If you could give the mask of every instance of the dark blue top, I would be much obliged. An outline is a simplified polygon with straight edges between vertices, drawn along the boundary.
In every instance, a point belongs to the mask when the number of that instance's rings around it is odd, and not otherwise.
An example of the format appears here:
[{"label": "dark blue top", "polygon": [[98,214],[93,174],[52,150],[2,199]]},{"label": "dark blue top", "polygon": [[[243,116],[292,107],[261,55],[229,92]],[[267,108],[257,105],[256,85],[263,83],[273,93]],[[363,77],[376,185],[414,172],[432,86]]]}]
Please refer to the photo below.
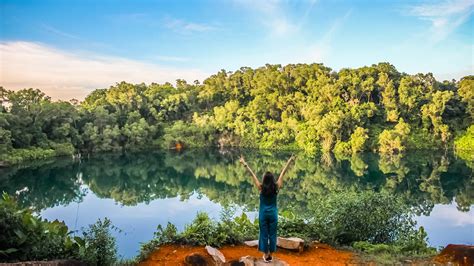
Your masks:
[{"label": "dark blue top", "polygon": [[264,196],[261,192],[260,195],[260,206],[259,208],[260,212],[266,212],[264,213],[273,212],[277,212],[277,194],[275,194],[268,196]]}]

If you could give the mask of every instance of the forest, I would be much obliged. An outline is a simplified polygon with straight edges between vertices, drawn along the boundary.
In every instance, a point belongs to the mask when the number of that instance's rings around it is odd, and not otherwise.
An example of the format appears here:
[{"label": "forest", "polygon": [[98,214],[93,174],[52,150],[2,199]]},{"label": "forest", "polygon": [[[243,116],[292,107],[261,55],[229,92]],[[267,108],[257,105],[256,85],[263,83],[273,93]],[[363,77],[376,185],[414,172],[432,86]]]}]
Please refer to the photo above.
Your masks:
[{"label": "forest", "polygon": [[266,65],[256,69],[243,67],[233,72],[222,70],[202,81],[190,84],[183,80],[177,80],[175,84],[133,84],[121,82],[110,87],[92,91],[84,100],[54,101],[40,90],[31,88],[15,91],[0,87],[0,165],[9,165],[28,160],[75,154],[90,154],[98,152],[136,150],[148,148],[237,147],[248,147],[266,149],[301,150],[308,154],[331,153],[343,156],[369,151],[385,155],[402,154],[409,150],[434,149],[454,149],[458,156],[468,161],[474,161],[474,76],[467,76],[458,81],[437,81],[431,73],[411,75],[400,72],[390,63],[380,63],[369,66],[353,69],[346,68],[336,71],[321,64]]}]

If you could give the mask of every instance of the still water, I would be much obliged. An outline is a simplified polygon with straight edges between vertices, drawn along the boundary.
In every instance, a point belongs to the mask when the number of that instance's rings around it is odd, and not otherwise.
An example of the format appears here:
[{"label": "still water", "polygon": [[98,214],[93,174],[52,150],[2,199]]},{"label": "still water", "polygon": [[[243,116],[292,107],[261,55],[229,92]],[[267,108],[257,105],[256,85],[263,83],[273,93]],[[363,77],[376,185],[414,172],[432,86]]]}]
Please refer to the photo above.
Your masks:
[{"label": "still water", "polygon": [[[16,195],[22,205],[34,208],[43,217],[49,220],[63,220],[71,230],[77,230],[76,234],[80,234],[81,229],[101,218],[107,217],[123,232],[114,232],[121,257],[130,258],[137,254],[140,244],[151,239],[157,225],[172,222],[180,229],[192,221],[198,211],[206,212],[212,217],[218,219],[223,205],[237,206],[236,213],[246,212],[252,218],[257,217],[258,194],[245,170],[238,162],[239,152],[233,151],[189,150],[182,153],[157,151],[125,154],[101,154],[75,162],[67,158],[53,159],[0,170],[0,190]],[[338,158],[329,155],[313,158],[299,156],[295,165],[287,174],[284,187],[279,196],[279,210],[310,215],[314,199],[319,197],[348,190],[356,191],[371,190],[378,192],[387,191],[403,199],[415,211],[418,224],[426,229],[430,244],[435,247],[444,246],[450,243],[474,245],[474,192],[473,165],[445,153],[420,152],[407,154],[403,157],[384,158],[374,154],[364,154],[346,158]],[[250,166],[260,175],[267,170],[278,174],[290,154],[270,151],[247,150],[243,151]]]}]

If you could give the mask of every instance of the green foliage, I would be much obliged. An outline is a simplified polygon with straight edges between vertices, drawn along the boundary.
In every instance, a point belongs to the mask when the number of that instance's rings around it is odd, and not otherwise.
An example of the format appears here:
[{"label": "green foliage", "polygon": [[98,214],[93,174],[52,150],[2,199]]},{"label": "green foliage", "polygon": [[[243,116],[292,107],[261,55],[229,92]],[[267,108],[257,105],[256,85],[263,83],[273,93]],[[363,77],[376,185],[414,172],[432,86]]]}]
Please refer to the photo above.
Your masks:
[{"label": "green foliage", "polygon": [[[301,149],[312,155],[334,151],[345,156],[368,150],[378,150],[382,153],[402,153],[406,150],[420,147],[441,148],[452,147],[454,132],[464,131],[473,119],[473,76],[463,77],[460,82],[437,82],[431,73],[411,75],[398,72],[395,67],[387,63],[380,63],[369,66],[353,69],[342,69],[336,72],[320,64],[266,65],[256,69],[244,67],[232,72],[223,70],[205,79],[203,83],[188,84],[183,80],[178,80],[176,86],[169,84],[134,84],[120,82],[106,89],[95,90],[78,106],[77,101],[65,102],[54,102],[38,89],[25,89],[14,92],[1,88],[1,101],[9,103],[9,108],[2,106],[0,113],[0,151],[13,163],[30,159],[26,156],[15,156],[15,150],[39,148],[55,150],[55,143],[62,145],[70,143],[76,152],[89,153],[104,151],[133,150],[153,145],[169,148],[179,141],[184,142],[186,147],[223,146],[236,146],[278,149]],[[405,125],[411,131],[401,132],[393,129],[393,122]],[[421,136],[430,136],[428,146],[419,142]],[[71,154],[71,148],[64,146],[58,154]]]},{"label": "green foliage", "polygon": [[207,213],[198,213],[195,219],[190,224],[186,225],[184,231],[178,233],[175,226],[170,223],[164,228],[159,224],[154,234],[154,238],[141,246],[140,253],[137,257],[136,261],[141,261],[148,257],[148,255],[161,245],[168,243],[177,243],[193,245],[209,245],[219,247],[223,245],[235,244],[240,243],[245,240],[255,239],[258,235],[258,223],[252,223],[244,212],[241,216],[233,217],[231,213],[235,210],[231,208],[224,208],[220,221],[215,221],[210,218]]},{"label": "green foliage", "polygon": [[46,260],[70,258],[78,258],[79,246],[77,239],[70,238],[67,226],[63,223],[56,220],[52,222],[42,219],[33,214],[31,210],[20,208],[14,199],[4,193],[0,202],[0,238],[0,261],[16,261],[39,260]]},{"label": "green foliage", "polygon": [[466,131],[465,133],[461,135],[457,138],[456,139],[454,143],[455,147],[455,151],[457,155],[471,164],[471,165],[474,164],[474,125],[471,125]]},{"label": "green foliage", "polygon": [[361,127],[357,127],[352,135],[351,134],[350,141],[352,152],[352,153],[356,153],[361,152],[365,150],[366,141],[368,138],[367,129],[365,129]]},{"label": "green foliage", "polygon": [[38,148],[32,147],[34,148],[22,149],[15,149],[10,152],[6,154],[1,154],[0,157],[0,161],[4,161],[8,164],[15,164],[26,161],[44,159],[52,157],[57,155],[53,149],[48,149]]},{"label": "green foliage", "polygon": [[165,128],[163,139],[163,146],[166,148],[174,147],[176,143],[183,143],[187,147],[203,147],[213,145],[215,141],[214,136],[214,131],[211,127],[207,126],[202,127],[192,124],[187,123],[182,121],[177,121],[170,127]]},{"label": "green foliage", "polygon": [[374,261],[380,264],[395,264],[403,260],[416,258],[416,259],[432,257],[437,253],[436,249],[427,245],[427,235],[423,227],[421,227],[413,233],[392,243],[384,244],[375,244],[365,241],[353,242],[352,247],[358,251],[363,252],[364,261]]},{"label": "green foliage", "polygon": [[111,222],[107,217],[103,221],[99,219],[95,224],[90,225],[87,229],[83,231],[83,243],[80,253],[80,257],[82,261],[84,261],[90,265],[96,265],[100,266],[104,265],[112,265],[116,262],[116,258],[117,248],[115,238],[111,234],[111,230],[115,229]]},{"label": "green foliage", "polygon": [[69,259],[77,259],[86,262],[90,265],[113,265],[116,260],[116,251],[115,238],[111,237],[110,230],[116,227],[113,227],[110,220],[105,217],[104,221],[99,220],[83,232],[83,238],[77,236],[73,237],[64,223],[56,220],[51,222],[42,219],[36,215],[29,209],[20,208],[14,199],[4,193],[0,203],[0,241],[0,261],[15,261]]},{"label": "green foliage", "polygon": [[401,118],[398,123],[394,129],[390,130],[386,129],[379,135],[379,151],[383,154],[393,154],[402,153],[406,148],[408,137],[409,132],[410,134],[410,126],[406,123]]},{"label": "green foliage", "polygon": [[[284,237],[302,237],[308,244],[312,239],[336,245],[352,245],[357,249],[368,253],[385,252],[393,252],[407,255],[432,255],[435,250],[428,246],[426,233],[423,228],[415,229],[415,222],[410,208],[399,198],[387,193],[377,193],[369,191],[357,192],[333,193],[314,201],[318,207],[310,210],[305,217],[292,211],[285,211],[280,213],[278,230],[278,235]],[[223,212],[219,221],[214,221],[205,213],[198,213],[193,222],[185,227],[183,232],[177,233],[176,227],[170,224],[164,229],[159,225],[152,241],[143,245],[138,261],[142,260],[155,249],[166,243],[181,243],[193,245],[206,245],[219,246],[227,244],[234,244],[250,239],[256,239],[258,235],[258,220],[252,223],[244,213],[239,217],[232,218],[233,209],[226,208]]]},{"label": "green foliage", "polygon": [[459,88],[458,93],[462,100],[467,106],[467,111],[470,116],[472,122],[473,119],[474,121],[474,76],[470,74],[470,76],[463,77],[460,81],[458,86]]},{"label": "green foliage", "polygon": [[320,235],[319,238],[325,242],[340,244],[346,244],[358,241],[368,241],[372,243],[390,243],[410,233],[410,229],[414,226],[414,222],[411,218],[408,207],[399,199],[386,193],[377,193],[366,191],[368,192],[355,192],[337,193],[329,195],[323,199],[317,200],[315,204],[320,207],[314,210],[313,218],[314,217],[313,223]]}]

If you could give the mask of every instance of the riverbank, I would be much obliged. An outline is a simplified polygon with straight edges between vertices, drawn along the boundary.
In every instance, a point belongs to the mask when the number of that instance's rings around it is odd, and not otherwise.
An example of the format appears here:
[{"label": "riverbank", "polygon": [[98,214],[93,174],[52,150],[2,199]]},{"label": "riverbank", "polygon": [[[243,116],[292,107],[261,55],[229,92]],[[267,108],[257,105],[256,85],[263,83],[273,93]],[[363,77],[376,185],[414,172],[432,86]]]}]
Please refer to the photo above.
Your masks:
[{"label": "riverbank", "polygon": [[[355,254],[349,251],[339,250],[325,244],[314,244],[300,253],[279,248],[274,257],[286,262],[290,265],[345,265],[355,263]],[[163,265],[193,265],[186,262],[186,257],[192,254],[198,254],[212,262],[212,258],[207,252],[203,246],[193,246],[169,244],[162,246],[155,251],[144,261],[139,263],[140,266]],[[232,246],[228,245],[219,249],[225,257],[227,262],[234,261],[239,261],[240,257],[249,256],[257,258],[261,258],[261,254],[255,247],[251,247],[244,245],[236,245]]]},{"label": "riverbank", "polygon": [[[337,249],[329,245],[320,243],[314,243],[301,252],[296,252],[279,248],[273,257],[294,266],[305,265],[380,265],[385,263],[363,253],[359,253],[348,250]],[[153,252],[149,256],[146,260],[138,263],[139,266],[165,265],[197,265],[189,262],[191,257],[199,257],[204,259],[204,263],[199,265],[214,265],[214,261],[211,255],[209,255],[204,246],[195,246],[171,244],[167,244],[159,247]],[[471,265],[474,261],[474,246],[464,245],[449,245],[437,255],[432,257],[413,259],[404,259],[395,263],[402,265]],[[241,257],[250,256],[259,259],[262,255],[255,247],[251,247],[242,245],[225,246],[219,249],[224,256],[228,265],[241,265],[236,263]]]}]

